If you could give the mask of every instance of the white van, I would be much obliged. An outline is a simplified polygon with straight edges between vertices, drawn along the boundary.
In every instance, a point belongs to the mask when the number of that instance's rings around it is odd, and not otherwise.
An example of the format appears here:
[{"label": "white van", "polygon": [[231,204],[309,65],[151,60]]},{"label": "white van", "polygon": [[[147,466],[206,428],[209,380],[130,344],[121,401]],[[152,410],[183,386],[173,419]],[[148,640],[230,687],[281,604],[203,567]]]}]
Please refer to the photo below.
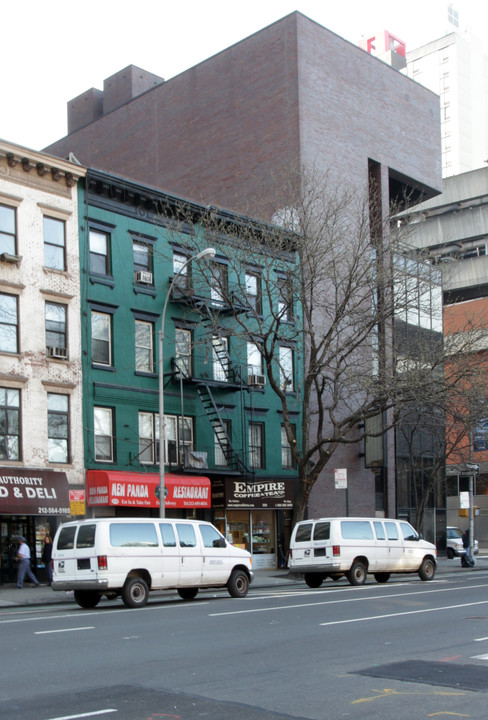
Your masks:
[{"label": "white van", "polygon": [[335,580],[345,575],[351,585],[363,585],[369,572],[379,583],[387,582],[392,573],[418,573],[421,580],[432,580],[435,576],[437,551],[435,545],[423,540],[407,521],[382,518],[340,517],[309,520],[297,523],[292,531],[288,565],[290,572],[303,574],[308,587],[317,588],[328,576]]},{"label": "white van", "polygon": [[74,591],[74,596],[80,607],[94,608],[104,595],[110,599],[120,595],[126,607],[140,607],[146,604],[150,590],[176,589],[181,598],[189,600],[196,596],[200,587],[226,587],[231,597],[244,598],[253,579],[251,554],[230,544],[212,524],[202,521],[171,519],[99,518],[95,519],[69,522],[60,526],[54,539],[52,558],[53,575],[52,588],[56,591]]}]

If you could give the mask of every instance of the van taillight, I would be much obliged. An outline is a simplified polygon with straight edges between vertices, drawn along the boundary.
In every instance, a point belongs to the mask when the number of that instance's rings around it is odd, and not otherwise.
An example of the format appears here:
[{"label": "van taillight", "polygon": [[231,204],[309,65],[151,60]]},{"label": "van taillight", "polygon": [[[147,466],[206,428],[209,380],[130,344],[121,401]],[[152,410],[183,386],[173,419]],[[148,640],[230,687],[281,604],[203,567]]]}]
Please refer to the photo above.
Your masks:
[{"label": "van taillight", "polygon": [[340,554],[340,546],[336,545],[334,545],[332,549],[333,549],[333,556],[339,556]]},{"label": "van taillight", "polygon": [[108,565],[107,564],[107,556],[103,555],[104,556],[98,556],[98,569],[101,570],[107,570]]},{"label": "van taillight", "polygon": [[290,547],[289,553],[289,557],[292,558],[292,550]]}]

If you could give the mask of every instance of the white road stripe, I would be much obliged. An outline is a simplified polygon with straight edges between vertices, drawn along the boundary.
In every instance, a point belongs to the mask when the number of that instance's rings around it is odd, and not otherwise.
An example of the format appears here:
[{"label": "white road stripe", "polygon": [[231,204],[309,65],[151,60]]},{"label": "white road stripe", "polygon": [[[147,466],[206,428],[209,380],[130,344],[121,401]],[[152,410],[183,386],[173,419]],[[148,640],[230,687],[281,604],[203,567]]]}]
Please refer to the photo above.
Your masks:
[{"label": "white road stripe", "polygon": [[68,632],[86,630],[95,629],[95,627],[93,626],[86,626],[84,627],[71,628],[41,631],[35,631],[34,634],[37,635],[51,634],[55,633]]},{"label": "white road stripe", "polygon": [[471,656],[470,660],[471,659],[488,660],[488,654],[483,654],[485,655]]},{"label": "white road stripe", "polygon": [[111,713],[118,712],[118,710],[116,709],[107,708],[107,709],[74,715],[66,716],[59,716],[55,718],[51,718],[47,720],[74,720],[78,718],[92,717],[93,716]]},{"label": "white road stripe", "polygon": [[488,600],[478,602],[447,606],[436,608],[428,608],[412,611],[406,611],[395,613],[351,619],[346,620],[334,621],[324,623],[320,623],[320,626],[326,626],[346,624],[360,622],[376,620],[381,620],[387,618],[410,615],[422,614],[423,613],[436,612],[480,605],[484,604],[488,604]]}]

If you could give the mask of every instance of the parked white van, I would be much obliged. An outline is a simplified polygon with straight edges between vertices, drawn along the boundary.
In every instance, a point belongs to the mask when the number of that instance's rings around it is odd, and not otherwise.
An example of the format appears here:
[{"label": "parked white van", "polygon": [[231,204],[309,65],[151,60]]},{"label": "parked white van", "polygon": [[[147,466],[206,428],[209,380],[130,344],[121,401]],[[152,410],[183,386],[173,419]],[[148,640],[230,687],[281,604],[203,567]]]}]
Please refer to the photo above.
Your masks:
[{"label": "parked white van", "polygon": [[407,521],[383,518],[337,517],[302,521],[296,524],[292,532],[288,565],[290,572],[303,574],[308,587],[317,588],[328,576],[335,580],[345,575],[351,585],[363,585],[369,572],[380,583],[387,582],[392,573],[418,573],[421,580],[432,580],[435,576],[437,551],[435,545],[423,540]]},{"label": "parked white van", "polygon": [[146,604],[150,590],[176,589],[181,598],[189,600],[196,596],[200,587],[226,587],[231,597],[244,598],[253,579],[251,554],[231,545],[212,524],[202,521],[171,519],[115,518],[99,518],[95,519],[69,522],[60,526],[54,539],[52,558],[53,575],[52,588],[56,591],[74,591],[74,597],[81,607],[94,608],[103,596],[113,598],[120,596],[127,607],[140,607]]}]

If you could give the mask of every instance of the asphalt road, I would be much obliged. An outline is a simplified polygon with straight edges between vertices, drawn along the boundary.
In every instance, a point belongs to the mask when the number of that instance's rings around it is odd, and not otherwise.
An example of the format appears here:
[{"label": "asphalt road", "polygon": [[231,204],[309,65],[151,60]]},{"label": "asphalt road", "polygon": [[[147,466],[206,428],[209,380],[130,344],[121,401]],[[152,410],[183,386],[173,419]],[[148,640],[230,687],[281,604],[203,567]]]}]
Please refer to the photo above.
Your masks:
[{"label": "asphalt road", "polygon": [[193,602],[170,599],[152,601],[142,610],[127,610],[117,602],[104,601],[94,610],[82,610],[74,605],[4,609],[0,614],[0,636],[2,640],[2,672],[0,678],[0,718],[7,720],[73,720],[81,718],[124,720],[271,720],[276,718],[410,720],[437,717],[458,717],[485,720],[488,716],[488,570],[466,574],[452,573],[424,583],[414,575],[382,585],[370,582],[360,588],[328,581],[317,591],[303,587],[255,589],[244,600],[231,599],[225,591],[200,593]]}]

